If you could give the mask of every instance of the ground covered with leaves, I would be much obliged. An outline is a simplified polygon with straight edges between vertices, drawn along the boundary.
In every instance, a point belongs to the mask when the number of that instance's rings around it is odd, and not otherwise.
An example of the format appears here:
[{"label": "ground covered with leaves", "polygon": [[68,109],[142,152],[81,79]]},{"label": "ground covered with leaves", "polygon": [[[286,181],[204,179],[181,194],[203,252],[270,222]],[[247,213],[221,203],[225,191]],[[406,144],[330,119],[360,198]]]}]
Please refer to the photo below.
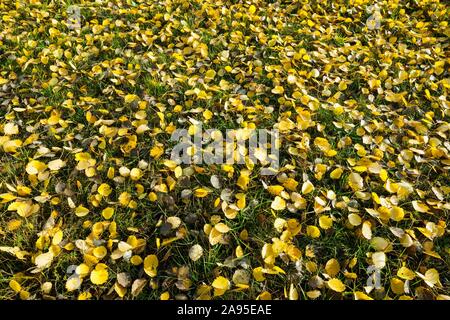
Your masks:
[{"label": "ground covered with leaves", "polygon": [[[140,0],[90,1],[1,0],[0,9],[0,298],[10,299],[449,299],[450,275],[449,211],[450,207],[450,109],[447,99],[448,85],[449,8],[442,0],[390,1],[304,1]],[[246,164],[180,164],[170,159],[171,135],[176,129],[187,129],[192,136],[199,125],[220,130],[235,129],[244,140],[248,129],[270,128],[279,130],[280,166],[276,176],[259,175],[261,164],[246,160]]]}]

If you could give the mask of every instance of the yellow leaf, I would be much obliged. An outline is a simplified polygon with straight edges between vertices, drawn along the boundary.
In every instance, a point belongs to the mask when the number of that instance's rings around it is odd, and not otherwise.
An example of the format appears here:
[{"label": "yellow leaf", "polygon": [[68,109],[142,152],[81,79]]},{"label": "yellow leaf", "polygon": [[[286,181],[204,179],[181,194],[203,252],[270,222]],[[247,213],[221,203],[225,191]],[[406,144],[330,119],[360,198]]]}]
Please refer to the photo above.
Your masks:
[{"label": "yellow leaf", "polygon": [[307,235],[312,238],[316,238],[320,237],[320,229],[315,226],[308,225],[307,228]]},{"label": "yellow leaf", "polygon": [[211,70],[208,70],[205,74],[205,80],[209,81],[213,80],[216,74],[215,70],[209,69]]},{"label": "yellow leaf", "polygon": [[322,293],[318,290],[313,290],[306,292],[306,296],[307,294],[308,298],[313,299],[317,299],[321,294]]},{"label": "yellow leaf", "polygon": [[386,256],[384,252],[376,252],[372,254],[372,261],[374,265],[377,269],[381,269],[385,267],[386,263]]},{"label": "yellow leaf", "polygon": [[93,254],[96,258],[100,259],[104,258],[107,254],[107,250],[104,246],[100,246],[95,248],[94,247]]},{"label": "yellow leaf", "polygon": [[302,186],[302,190],[301,190],[303,194],[307,194],[312,192],[315,188],[313,184],[308,180],[309,181],[304,182]]},{"label": "yellow leaf", "polygon": [[189,251],[189,256],[191,260],[195,262],[201,258],[203,254],[203,249],[199,244],[195,244],[197,245],[192,246]]},{"label": "yellow leaf", "polygon": [[244,252],[241,246],[240,245],[236,247],[235,252],[237,258],[239,258],[243,257],[244,253]]},{"label": "yellow leaf", "polygon": [[222,223],[217,223],[214,227],[215,229],[221,233],[226,233],[230,231],[230,229],[226,224]]},{"label": "yellow leaf", "polygon": [[160,300],[168,300],[170,299],[170,295],[169,292],[165,291],[167,292],[163,292],[160,296]]},{"label": "yellow leaf", "polygon": [[14,135],[19,133],[19,126],[14,123],[10,122],[5,124],[3,130],[6,136],[7,135]]},{"label": "yellow leaf", "polygon": [[403,281],[395,277],[390,280],[390,285],[391,289],[395,294],[400,295],[404,293],[404,283]]},{"label": "yellow leaf", "polygon": [[372,234],[371,225],[370,221],[365,221],[362,226],[362,234],[366,239],[370,240],[372,238]]},{"label": "yellow leaf", "polygon": [[332,227],[333,223],[333,222],[332,218],[326,215],[321,215],[319,219],[319,225],[322,229],[326,230]]},{"label": "yellow leaf", "polygon": [[348,180],[348,184],[352,189],[354,191],[358,191],[362,189],[363,189],[364,183],[363,185],[363,180],[360,174],[355,172],[353,172],[349,175]]},{"label": "yellow leaf", "polygon": [[267,189],[269,193],[273,195],[278,195],[276,196],[280,195],[280,194],[284,189],[284,187],[279,185],[275,185],[271,186],[268,186]]},{"label": "yellow leaf", "polygon": [[35,160],[33,160],[29,162],[26,167],[26,172],[31,175],[35,175],[43,171],[47,168],[47,165],[45,163]]},{"label": "yellow leaf", "polygon": [[14,195],[10,193],[2,193],[4,194],[0,194],[0,198],[2,199],[2,203],[6,203],[11,201],[17,199],[17,196]]},{"label": "yellow leaf", "polygon": [[54,235],[52,240],[52,244],[54,245],[58,245],[62,241],[63,237],[63,232],[62,230],[58,230]]},{"label": "yellow leaf", "polygon": [[294,285],[291,283],[289,290],[289,300],[298,300],[299,297],[298,292]]},{"label": "yellow leaf", "polygon": [[48,164],[48,168],[53,171],[57,171],[63,167],[64,167],[66,163],[60,159],[55,160],[51,161]]},{"label": "yellow leaf", "polygon": [[3,143],[3,149],[5,152],[12,153],[16,153],[18,148],[22,146],[23,145],[21,140],[15,139],[16,140],[5,141],[7,142]]},{"label": "yellow leaf", "polygon": [[212,118],[213,114],[210,110],[205,110],[203,113],[203,118],[204,116],[205,120],[210,120]]},{"label": "yellow leaf", "polygon": [[15,280],[11,280],[9,283],[10,288],[17,293],[19,293],[22,289],[20,284]]},{"label": "yellow leaf", "polygon": [[91,272],[90,276],[90,280],[93,284],[97,285],[101,285],[105,283],[108,279],[109,276],[108,271],[106,265],[102,264],[97,264],[95,269]]},{"label": "yellow leaf", "polygon": [[119,195],[119,199],[118,197],[119,203],[123,206],[128,206],[131,200],[131,195],[127,192],[123,192]]},{"label": "yellow leaf", "polygon": [[236,204],[239,209],[244,209],[246,205],[246,195],[242,193],[240,193],[236,194],[236,196],[237,201]]},{"label": "yellow leaf", "polygon": [[133,249],[133,246],[130,244],[124,241],[120,241],[118,245],[118,249],[122,252],[126,252]]},{"label": "yellow leaf", "polygon": [[127,94],[124,99],[126,104],[131,103],[139,99],[139,97],[137,95],[133,94]]},{"label": "yellow leaf", "polygon": [[390,210],[390,219],[391,219],[398,222],[399,221],[403,220],[405,214],[403,209],[402,208],[397,206],[393,206]]},{"label": "yellow leaf", "polygon": [[90,212],[89,209],[88,209],[81,205],[80,204],[77,208],[76,206],[75,212],[76,216],[80,217],[84,217],[85,216]]},{"label": "yellow leaf", "polygon": [[423,213],[427,213],[430,209],[427,205],[419,201],[412,201],[413,208],[417,211]]},{"label": "yellow leaf", "polygon": [[101,195],[105,197],[107,197],[111,194],[112,190],[112,189],[108,184],[104,183],[98,187],[98,188],[97,192]]},{"label": "yellow leaf", "polygon": [[361,217],[357,214],[356,213],[352,213],[348,215],[348,219],[351,225],[355,226],[359,226],[362,222],[362,221]]},{"label": "yellow leaf", "polygon": [[127,289],[119,284],[119,283],[116,282],[114,285],[114,289],[116,293],[117,293],[120,298],[123,298],[125,295],[127,291]]},{"label": "yellow leaf", "polygon": [[439,278],[439,274],[437,270],[433,268],[426,270],[424,277],[419,273],[417,273],[425,282],[428,286],[433,287],[436,285],[441,286]]},{"label": "yellow leaf", "polygon": [[402,267],[398,270],[397,275],[397,276],[401,278],[401,279],[408,280],[413,280],[416,276],[414,272],[408,268],[406,267]]},{"label": "yellow leaf", "polygon": [[157,274],[157,268],[159,263],[158,259],[156,255],[148,255],[144,260],[144,269],[145,273],[151,277],[155,277]]},{"label": "yellow leaf", "polygon": [[49,252],[38,255],[35,259],[35,263],[38,268],[40,269],[44,269],[49,267],[53,261],[54,255],[53,253],[49,251]]},{"label": "yellow leaf", "polygon": [[379,174],[380,179],[384,182],[386,181],[388,177],[388,173],[387,170],[383,169],[381,169],[379,173]]},{"label": "yellow leaf", "polygon": [[338,274],[340,270],[340,265],[338,261],[336,259],[332,258],[326,263],[325,268],[327,274],[332,278]]},{"label": "yellow leaf", "polygon": [[143,263],[143,259],[139,256],[137,255],[135,255],[131,257],[130,261],[133,265],[137,266]]},{"label": "yellow leaf", "polygon": [[108,207],[104,209],[103,209],[101,213],[104,218],[108,220],[113,216],[114,212],[114,208]]},{"label": "yellow leaf", "polygon": [[70,276],[66,282],[65,286],[67,290],[68,291],[70,292],[76,290],[80,288],[82,281],[79,276]]},{"label": "yellow leaf", "polygon": [[22,221],[17,219],[13,219],[9,221],[8,221],[7,225],[7,229],[10,231],[12,231],[16,230],[22,225]]},{"label": "yellow leaf", "polygon": [[282,198],[278,196],[277,195],[271,205],[271,208],[278,211],[283,210],[286,208],[286,201]]},{"label": "yellow leaf", "polygon": [[275,86],[272,90],[271,92],[275,94],[283,94],[284,92],[284,88],[281,86]]},{"label": "yellow leaf", "polygon": [[352,168],[354,169],[353,170],[357,171],[358,172],[363,172],[367,171],[367,167],[365,166],[356,166]]},{"label": "yellow leaf", "polygon": [[325,153],[331,150],[331,146],[328,141],[327,139],[320,137],[316,137],[314,140],[314,145],[320,150]]},{"label": "yellow leaf", "polygon": [[371,245],[378,251],[384,251],[388,249],[390,245],[389,241],[381,237],[374,237],[371,241]]},{"label": "yellow leaf", "polygon": [[217,276],[219,277],[216,277],[212,284],[212,287],[216,289],[223,290],[227,290],[229,289],[231,285],[230,281],[226,278],[222,276]]},{"label": "yellow leaf", "polygon": [[155,146],[150,150],[150,154],[153,158],[157,159],[164,153],[164,149],[160,146]]},{"label": "yellow leaf", "polygon": [[256,299],[257,300],[265,301],[266,300],[272,300],[272,298],[271,294],[267,291],[262,291],[264,292],[260,293]]},{"label": "yellow leaf", "polygon": [[340,91],[343,91],[347,89],[347,83],[343,80],[339,83],[338,88]]},{"label": "yellow leaf", "polygon": [[261,282],[265,280],[264,272],[262,267],[257,267],[253,269],[253,277],[254,277],[256,281]]},{"label": "yellow leaf", "polygon": [[209,190],[203,188],[199,188],[195,190],[194,191],[194,196],[198,198],[202,198],[207,196],[210,192]]},{"label": "yellow leaf", "polygon": [[247,187],[250,180],[249,177],[249,172],[245,170],[241,171],[241,172],[236,184],[243,190],[247,190]]},{"label": "yellow leaf", "polygon": [[327,285],[328,283],[328,287],[334,291],[338,292],[342,292],[345,291],[345,286],[342,282],[342,281],[336,278],[331,278],[333,279],[328,280]]},{"label": "yellow leaf", "polygon": [[151,202],[155,202],[158,198],[157,199],[157,194],[153,192],[150,192],[148,196],[148,198]]},{"label": "yellow leaf", "polygon": [[48,294],[49,294],[53,286],[54,285],[50,282],[45,282],[41,285],[41,289],[43,293]]},{"label": "yellow leaf", "polygon": [[3,85],[9,82],[9,80],[4,78],[0,76],[0,85]]},{"label": "yellow leaf", "polygon": [[130,172],[130,176],[131,180],[135,181],[139,180],[142,176],[143,175],[142,171],[138,168],[133,168]]},{"label": "yellow leaf", "polygon": [[283,186],[287,189],[291,191],[295,191],[297,187],[298,183],[297,181],[291,178],[288,178],[287,180],[283,182]]},{"label": "yellow leaf", "polygon": [[331,172],[330,175],[331,178],[336,180],[340,178],[343,172],[344,171],[340,168],[337,168]]},{"label": "yellow leaf", "polygon": [[30,296],[30,293],[28,291],[24,290],[23,290],[21,291],[20,291],[19,295],[21,300],[28,300]]},{"label": "yellow leaf", "polygon": [[355,292],[354,293],[355,300],[372,300],[374,299],[364,293],[360,291],[357,291]]}]

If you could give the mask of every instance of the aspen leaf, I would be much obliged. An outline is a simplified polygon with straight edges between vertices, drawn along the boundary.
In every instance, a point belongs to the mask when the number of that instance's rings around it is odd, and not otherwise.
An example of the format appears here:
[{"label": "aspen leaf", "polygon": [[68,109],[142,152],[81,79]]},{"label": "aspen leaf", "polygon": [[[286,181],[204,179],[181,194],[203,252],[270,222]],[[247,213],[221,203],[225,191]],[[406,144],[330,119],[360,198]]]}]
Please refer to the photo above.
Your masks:
[{"label": "aspen leaf", "polygon": [[395,294],[400,295],[404,293],[404,283],[403,281],[395,277],[390,280],[390,285],[391,289]]},{"label": "aspen leaf", "polygon": [[313,184],[308,180],[309,181],[304,182],[302,186],[302,190],[301,190],[303,194],[307,194],[312,192],[315,188]]},{"label": "aspen leaf", "polygon": [[277,195],[273,201],[272,200],[271,208],[278,211],[283,210],[286,208],[286,201],[280,197],[278,196]]},{"label": "aspen leaf", "polygon": [[365,221],[362,226],[362,235],[368,240],[372,239],[372,234],[371,223],[369,221]]},{"label": "aspen leaf", "polygon": [[93,284],[98,285],[100,285],[105,284],[108,279],[108,275],[109,277],[108,271],[106,265],[102,264],[97,264],[94,270],[93,269],[90,275],[90,280]]},{"label": "aspen leaf", "polygon": [[15,280],[11,280],[9,283],[10,288],[11,288],[14,292],[19,293],[22,289],[21,285]]},{"label": "aspen leaf", "polygon": [[319,224],[322,229],[326,230],[331,228],[333,224],[333,221],[331,217],[325,215],[321,215],[319,219]]},{"label": "aspen leaf", "polygon": [[61,168],[65,166],[65,162],[60,159],[55,160],[51,161],[47,164],[49,169],[53,171],[57,171],[61,169]]},{"label": "aspen leaf", "polygon": [[343,172],[344,171],[340,168],[338,168],[334,169],[331,173],[330,171],[330,176],[331,178],[336,180],[340,178]]},{"label": "aspen leaf", "polygon": [[306,231],[307,229],[307,235],[312,238],[316,238],[320,237],[320,229],[315,226],[308,225]]},{"label": "aspen leaf", "polygon": [[77,217],[83,217],[90,213],[89,209],[85,208],[85,207],[81,205],[75,208],[75,213]]},{"label": "aspen leaf", "polygon": [[207,196],[208,195],[210,191],[206,189],[202,188],[201,188],[194,190],[194,196],[198,198],[202,198]]},{"label": "aspen leaf", "polygon": [[339,292],[344,292],[345,290],[345,286],[342,282],[342,281],[336,278],[331,278],[333,279],[328,280],[327,285],[328,283],[328,287],[334,291]]},{"label": "aspen leaf", "polygon": [[427,205],[419,201],[412,201],[413,208],[417,211],[423,213],[428,213],[428,212],[430,209]]},{"label": "aspen leaf", "polygon": [[68,278],[65,285],[66,290],[69,292],[79,289],[82,283],[82,281],[79,276],[75,275]]},{"label": "aspen leaf", "polygon": [[108,184],[104,183],[98,187],[98,193],[105,197],[107,197],[111,194],[112,190],[110,186]]},{"label": "aspen leaf", "polygon": [[47,168],[47,165],[45,163],[35,160],[33,160],[29,162],[26,167],[26,172],[31,175],[35,175],[43,171]]},{"label": "aspen leaf", "polygon": [[377,269],[381,269],[385,267],[386,263],[386,256],[384,252],[376,252],[372,254],[372,261],[374,265]]},{"label": "aspen leaf", "polygon": [[351,188],[353,191],[357,191],[362,190],[364,185],[363,180],[359,173],[353,172],[349,175],[348,180],[348,184]]},{"label": "aspen leaf", "polygon": [[43,253],[39,255],[35,258],[35,265],[40,269],[44,269],[50,267],[54,257],[54,254],[51,252],[46,252],[48,253]]},{"label": "aspen leaf", "polygon": [[338,274],[340,270],[340,265],[339,263],[335,258],[328,260],[325,266],[326,273],[332,278]]},{"label": "aspen leaf", "polygon": [[416,276],[414,272],[408,268],[403,266],[397,272],[397,276],[402,279],[407,280],[413,280]]},{"label": "aspen leaf", "polygon": [[397,206],[395,206],[390,209],[390,218],[395,221],[399,221],[403,220],[405,214],[403,209]]},{"label": "aspen leaf", "polygon": [[196,244],[197,245],[192,246],[189,251],[189,256],[191,260],[195,262],[201,258],[203,254],[203,249],[200,245]]},{"label": "aspen leaf", "polygon": [[158,259],[156,255],[148,255],[144,260],[144,269],[145,273],[151,277],[155,277],[157,274],[157,268],[159,263]]},{"label": "aspen leaf", "polygon": [[366,294],[360,291],[358,291],[354,292],[355,301],[356,300],[375,300]]},{"label": "aspen leaf", "polygon": [[275,86],[272,90],[271,92],[275,94],[283,94],[284,92],[284,88],[281,86]]},{"label": "aspen leaf", "polygon": [[224,294],[231,286],[231,285],[230,281],[226,278],[222,276],[220,276],[215,278],[212,284],[212,286],[214,289],[214,295],[216,296],[220,296]]},{"label": "aspen leaf", "polygon": [[103,217],[104,218],[108,220],[111,219],[114,213],[114,208],[108,207],[104,209],[103,209],[101,213]]},{"label": "aspen leaf", "polygon": [[131,295],[134,297],[138,296],[142,291],[147,283],[147,280],[145,279],[135,279],[132,284],[131,291]]}]

